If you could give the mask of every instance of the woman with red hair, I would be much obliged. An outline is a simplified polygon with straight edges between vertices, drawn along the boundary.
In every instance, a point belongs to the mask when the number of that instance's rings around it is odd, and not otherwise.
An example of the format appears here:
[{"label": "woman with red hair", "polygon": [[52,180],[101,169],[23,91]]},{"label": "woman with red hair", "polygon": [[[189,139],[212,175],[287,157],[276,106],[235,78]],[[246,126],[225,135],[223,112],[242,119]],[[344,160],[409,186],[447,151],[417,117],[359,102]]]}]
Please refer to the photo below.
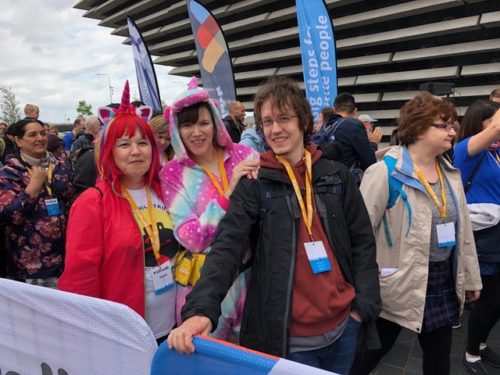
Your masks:
[{"label": "woman with red hair", "polygon": [[149,107],[134,108],[129,102],[129,89],[127,81],[119,110],[104,107],[98,111],[105,126],[97,145],[96,159],[99,176],[97,184],[80,195],[71,209],[67,233],[67,253],[64,272],[60,280],[59,289],[122,303],[129,306],[144,318],[151,328],[157,340],[162,340],[175,325],[175,310],[176,290],[172,275],[172,263],[178,251],[178,244],[173,235],[171,219],[164,206],[158,177],[159,167],[159,157],[151,127],[147,124],[151,111]]}]

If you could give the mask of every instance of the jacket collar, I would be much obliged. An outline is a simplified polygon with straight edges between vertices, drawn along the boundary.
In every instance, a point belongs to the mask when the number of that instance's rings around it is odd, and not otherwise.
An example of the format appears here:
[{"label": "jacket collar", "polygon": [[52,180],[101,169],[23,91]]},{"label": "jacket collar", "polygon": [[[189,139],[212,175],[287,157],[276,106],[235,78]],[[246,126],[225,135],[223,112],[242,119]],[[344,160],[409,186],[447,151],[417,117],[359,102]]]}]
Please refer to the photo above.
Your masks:
[{"label": "jacket collar", "polygon": [[[392,176],[404,184],[426,193],[426,190],[414,172],[414,164],[406,146],[394,146],[385,150],[385,155],[396,158],[397,162],[394,170]],[[454,178],[459,175],[458,170],[451,165],[441,154],[438,159],[440,165],[445,170],[448,179],[450,177]]]}]

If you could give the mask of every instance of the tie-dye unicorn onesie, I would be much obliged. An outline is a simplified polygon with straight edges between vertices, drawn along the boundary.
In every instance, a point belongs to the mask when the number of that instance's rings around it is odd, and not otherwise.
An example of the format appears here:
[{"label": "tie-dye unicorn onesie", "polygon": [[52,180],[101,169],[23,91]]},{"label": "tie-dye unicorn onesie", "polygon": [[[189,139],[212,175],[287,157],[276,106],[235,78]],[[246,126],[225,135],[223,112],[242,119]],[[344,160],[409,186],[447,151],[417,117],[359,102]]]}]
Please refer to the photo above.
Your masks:
[{"label": "tie-dye unicorn onesie", "polygon": [[[215,236],[218,224],[226,212],[228,201],[220,195],[210,179],[203,169],[190,158],[180,137],[177,121],[177,115],[173,110],[170,116],[170,128],[171,142],[176,154],[175,159],[166,164],[161,171],[160,176],[166,209],[170,213],[175,226],[174,235],[181,245],[192,253],[208,253]],[[246,294],[247,281],[249,274],[248,270],[236,279],[221,305],[222,313],[216,330],[212,333],[214,337],[225,340],[230,333],[239,333],[242,311]],[[223,148],[223,159],[228,181],[231,181],[233,168],[241,161],[248,158],[259,158],[255,151],[247,147],[233,143],[226,130],[215,106],[209,101],[215,121],[218,145]],[[177,286],[177,323],[181,323],[180,313],[186,298],[192,288],[188,286]],[[221,186],[222,180],[217,177]]]}]

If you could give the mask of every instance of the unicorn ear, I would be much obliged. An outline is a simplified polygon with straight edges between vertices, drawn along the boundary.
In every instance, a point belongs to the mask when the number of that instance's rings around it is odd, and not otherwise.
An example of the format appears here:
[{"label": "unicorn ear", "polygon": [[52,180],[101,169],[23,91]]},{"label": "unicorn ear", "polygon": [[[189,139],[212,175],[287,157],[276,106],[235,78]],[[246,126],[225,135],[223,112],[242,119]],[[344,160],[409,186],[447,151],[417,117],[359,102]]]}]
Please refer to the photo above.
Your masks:
[{"label": "unicorn ear", "polygon": [[220,104],[218,100],[213,98],[212,98],[208,100],[211,100],[215,107],[219,110],[221,109],[220,106]]},{"label": "unicorn ear", "polygon": [[137,116],[141,117],[144,121],[148,122],[151,118],[153,113],[153,111],[152,107],[148,106],[143,106],[136,108],[136,112]]},{"label": "unicorn ear", "polygon": [[170,115],[172,110],[170,106],[166,105],[163,113],[163,117],[168,121],[166,122],[170,121]]},{"label": "unicorn ear", "polygon": [[104,125],[108,124],[114,117],[116,113],[115,112],[113,108],[107,107],[102,107],[98,109],[98,116],[101,121]]}]

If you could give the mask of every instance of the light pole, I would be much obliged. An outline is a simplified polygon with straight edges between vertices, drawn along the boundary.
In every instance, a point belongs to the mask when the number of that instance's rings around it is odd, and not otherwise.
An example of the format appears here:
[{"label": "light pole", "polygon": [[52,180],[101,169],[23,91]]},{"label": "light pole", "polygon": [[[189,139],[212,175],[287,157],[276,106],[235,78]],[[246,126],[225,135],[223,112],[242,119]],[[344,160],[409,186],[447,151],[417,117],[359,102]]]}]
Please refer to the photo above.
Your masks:
[{"label": "light pole", "polygon": [[112,95],[113,93],[113,87],[111,85],[110,75],[105,73],[98,73],[95,75],[103,76],[107,76],[108,80],[109,91],[110,99],[110,103],[113,103]]}]

